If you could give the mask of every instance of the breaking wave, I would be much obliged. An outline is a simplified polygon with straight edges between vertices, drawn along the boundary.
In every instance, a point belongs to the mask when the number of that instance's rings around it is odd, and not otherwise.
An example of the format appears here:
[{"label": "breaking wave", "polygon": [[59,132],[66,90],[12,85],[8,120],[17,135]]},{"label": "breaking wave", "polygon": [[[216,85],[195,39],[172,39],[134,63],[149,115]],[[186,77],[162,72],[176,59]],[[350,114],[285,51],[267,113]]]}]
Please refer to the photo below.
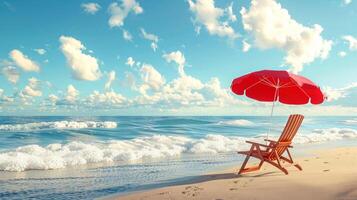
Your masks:
[{"label": "breaking wave", "polygon": [[28,131],[46,129],[75,129],[96,128],[115,128],[117,127],[117,123],[112,121],[105,121],[101,122],[95,121],[54,121],[52,122],[39,122],[20,124],[8,124],[10,125],[4,124],[0,125],[0,131]]},{"label": "breaking wave", "polygon": [[[264,136],[252,138],[242,137],[229,137],[221,135],[209,135],[200,139],[194,139],[182,136],[174,136],[155,135],[128,140],[114,140],[89,143],[75,141],[64,144],[55,143],[44,147],[37,145],[26,145],[6,152],[0,153],[0,171],[12,171],[41,170],[56,169],[93,163],[110,162],[123,162],[138,161],[147,159],[160,158],[175,156],[179,156],[184,153],[192,154],[207,153],[213,154],[247,149],[248,145],[244,142],[247,140],[262,140]],[[357,130],[351,129],[342,129],[334,128],[332,129],[318,129],[309,134],[305,135],[300,134],[294,139],[294,143],[302,144],[309,143],[321,142],[351,138],[357,138]]]},{"label": "breaking wave", "polygon": [[343,121],[347,124],[355,125],[356,124],[357,126],[357,118],[353,119]]},{"label": "breaking wave", "polygon": [[252,121],[241,119],[237,120],[233,120],[223,121],[218,122],[219,125],[226,125],[233,126],[248,127],[255,126],[255,125]]}]

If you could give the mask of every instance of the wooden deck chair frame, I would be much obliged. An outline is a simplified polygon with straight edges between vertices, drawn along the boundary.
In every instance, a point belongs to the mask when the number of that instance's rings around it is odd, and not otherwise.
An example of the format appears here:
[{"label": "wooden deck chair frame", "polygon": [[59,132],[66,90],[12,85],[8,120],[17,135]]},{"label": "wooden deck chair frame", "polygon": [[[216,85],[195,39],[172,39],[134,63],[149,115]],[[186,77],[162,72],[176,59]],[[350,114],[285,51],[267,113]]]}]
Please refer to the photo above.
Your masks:
[{"label": "wooden deck chair frame", "polygon": [[[282,166],[282,162],[286,162],[294,166],[300,170],[302,170],[301,166],[293,161],[289,148],[294,148],[291,146],[292,140],[296,134],[303,120],[304,116],[302,115],[295,114],[290,116],[282,133],[278,141],[269,140],[265,139],[269,143],[266,145],[249,141],[245,141],[251,145],[250,151],[240,151],[237,153],[247,155],[238,173],[241,174],[258,170],[262,167],[263,163],[266,162],[278,168],[287,175],[288,171]],[[255,158],[260,159],[260,163],[258,165],[246,168],[246,166],[251,156]],[[286,152],[288,157],[282,155]]]}]

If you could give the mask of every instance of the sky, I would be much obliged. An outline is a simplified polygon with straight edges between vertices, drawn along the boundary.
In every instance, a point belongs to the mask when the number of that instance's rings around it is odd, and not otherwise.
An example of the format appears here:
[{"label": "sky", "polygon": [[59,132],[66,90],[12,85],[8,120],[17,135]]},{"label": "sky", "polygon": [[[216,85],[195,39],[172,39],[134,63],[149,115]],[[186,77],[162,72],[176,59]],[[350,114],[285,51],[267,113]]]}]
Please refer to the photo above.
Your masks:
[{"label": "sky", "polygon": [[232,79],[251,72],[264,69],[286,70],[307,77],[320,86],[328,99],[321,105],[288,106],[280,104],[276,104],[275,115],[282,115],[297,112],[309,115],[357,115],[357,27],[357,0],[318,0],[314,1],[262,0],[156,0],[155,2],[140,0],[62,1],[32,0],[0,0],[0,115],[184,115],[269,115],[271,103],[260,103],[243,96],[236,96],[229,90]]}]

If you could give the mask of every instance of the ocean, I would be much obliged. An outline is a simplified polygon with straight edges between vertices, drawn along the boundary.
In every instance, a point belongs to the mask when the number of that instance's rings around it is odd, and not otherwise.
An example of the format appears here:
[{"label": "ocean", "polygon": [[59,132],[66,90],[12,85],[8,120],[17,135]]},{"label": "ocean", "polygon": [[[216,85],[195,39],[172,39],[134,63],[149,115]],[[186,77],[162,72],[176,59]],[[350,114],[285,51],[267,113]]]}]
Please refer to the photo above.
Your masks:
[{"label": "ocean", "polygon": [[[243,157],[236,154],[236,150],[245,150],[250,147],[244,142],[247,140],[262,141],[268,132],[271,139],[277,138],[285,124],[287,117],[270,117],[243,116],[155,117],[59,117],[0,117],[0,199],[92,199],[114,194],[124,194],[130,192],[190,182],[207,173],[234,166],[239,166]],[[306,117],[294,141],[297,151],[323,144],[357,144],[357,117]]]}]

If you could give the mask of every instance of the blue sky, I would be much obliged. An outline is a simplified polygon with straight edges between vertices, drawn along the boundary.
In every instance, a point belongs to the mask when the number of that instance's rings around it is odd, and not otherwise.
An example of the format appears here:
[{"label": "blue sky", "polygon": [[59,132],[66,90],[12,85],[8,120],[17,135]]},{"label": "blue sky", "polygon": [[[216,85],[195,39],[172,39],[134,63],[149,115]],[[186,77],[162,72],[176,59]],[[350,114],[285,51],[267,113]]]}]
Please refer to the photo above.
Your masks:
[{"label": "blue sky", "polygon": [[357,39],[357,2],[345,0],[290,1],[258,0],[249,1],[179,0],[168,1],[158,0],[155,4],[149,1],[138,0],[112,1],[71,1],[65,2],[40,0],[34,1],[0,0],[0,66],[1,70],[0,83],[0,115],[263,115],[269,113],[269,105],[258,103],[243,97],[233,96],[229,89],[232,79],[250,72],[263,69],[286,69],[308,77],[323,88],[329,100],[322,105],[293,107],[280,105],[277,110],[279,114],[299,112],[315,115],[355,115],[357,110],[356,98],[357,78],[356,60]]}]

